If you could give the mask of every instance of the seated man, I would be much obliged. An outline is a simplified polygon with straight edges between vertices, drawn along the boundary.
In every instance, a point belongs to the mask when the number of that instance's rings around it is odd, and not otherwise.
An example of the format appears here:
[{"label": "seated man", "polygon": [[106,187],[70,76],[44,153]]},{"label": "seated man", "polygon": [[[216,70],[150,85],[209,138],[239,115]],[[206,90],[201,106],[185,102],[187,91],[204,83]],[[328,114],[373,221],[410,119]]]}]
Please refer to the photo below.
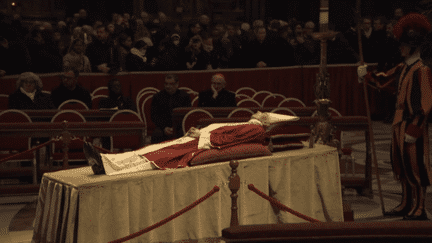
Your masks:
[{"label": "seated man", "polygon": [[226,80],[222,74],[219,73],[212,76],[211,83],[211,89],[206,90],[199,93],[199,97],[198,106],[201,107],[236,107],[236,101],[235,94],[225,89],[226,84]]},{"label": "seated man", "polygon": [[90,143],[84,143],[84,149],[85,155],[95,174],[106,174],[111,175],[155,169],[171,169],[187,167],[190,160],[195,156],[207,149],[221,149],[243,143],[253,142],[251,141],[263,142],[265,132],[267,127],[277,122],[298,120],[298,117],[269,113],[262,113],[258,111],[248,122],[227,124],[221,123],[212,124],[200,130],[192,127],[185,136],[168,142],[151,145],[138,150],[119,154],[101,154],[93,148]]},{"label": "seated man", "polygon": [[58,108],[63,102],[67,100],[74,99],[79,100],[85,103],[90,110],[92,105],[91,95],[89,91],[78,84],[78,80],[79,72],[76,70],[71,71],[67,71],[61,75],[62,82],[59,86],[52,90],[51,94],[51,98],[53,102],[55,107]]},{"label": "seated man", "polygon": [[[167,74],[165,77],[164,88],[165,89],[154,95],[151,105],[151,120],[156,126],[151,137],[151,142],[152,144],[161,142],[176,138],[183,136],[183,132],[180,125],[174,128],[172,121],[172,112],[174,108],[183,107],[190,107],[191,103],[190,96],[184,91],[178,89],[179,85],[179,80],[177,75],[173,74]],[[174,134],[176,130],[176,134]]]},{"label": "seated man", "polygon": [[134,103],[131,98],[127,97],[123,95],[121,82],[116,78],[113,78],[108,81],[108,85],[107,85],[109,93],[109,96],[106,98],[102,98],[99,102],[99,109],[109,109],[124,110],[126,109],[136,111],[136,108]]}]

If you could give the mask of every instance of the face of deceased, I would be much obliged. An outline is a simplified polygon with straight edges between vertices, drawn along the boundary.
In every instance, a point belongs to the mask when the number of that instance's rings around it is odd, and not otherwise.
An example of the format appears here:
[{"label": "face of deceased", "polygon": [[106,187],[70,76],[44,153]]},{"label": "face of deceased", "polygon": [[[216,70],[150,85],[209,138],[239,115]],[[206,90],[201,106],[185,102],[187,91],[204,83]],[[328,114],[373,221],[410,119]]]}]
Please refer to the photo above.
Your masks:
[{"label": "face of deceased", "polygon": [[270,124],[269,118],[267,113],[263,113],[259,111],[258,112],[252,115],[251,118],[251,119],[255,119],[259,121],[265,126],[269,126]]}]

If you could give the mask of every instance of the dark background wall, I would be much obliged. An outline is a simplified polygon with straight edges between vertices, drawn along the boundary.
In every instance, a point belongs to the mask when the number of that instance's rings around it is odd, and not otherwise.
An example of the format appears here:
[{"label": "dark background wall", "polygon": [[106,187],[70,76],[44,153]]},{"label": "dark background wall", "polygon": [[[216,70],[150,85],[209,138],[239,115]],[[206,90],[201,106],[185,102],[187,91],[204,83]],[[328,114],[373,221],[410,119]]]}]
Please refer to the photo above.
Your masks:
[{"label": "dark background wall", "polygon": [[[319,16],[319,12],[320,0],[287,0],[283,1],[275,0],[267,0],[266,16],[271,16],[276,19],[283,19],[285,20],[294,17],[303,22],[311,20],[318,24]],[[394,9],[401,7],[405,10],[405,14],[416,9],[415,8],[421,0],[362,0],[361,13],[362,16],[384,16],[389,19],[393,18]],[[343,30],[348,29],[350,25],[354,25],[356,5],[356,0],[329,0],[329,7],[330,11],[329,20],[338,30]]]},{"label": "dark background wall", "polygon": [[[49,13],[51,8],[64,11],[65,16],[69,17],[83,8],[88,9],[88,15],[91,20],[102,20],[106,21],[110,20],[113,12],[134,14],[134,0],[122,0],[118,1],[98,0],[15,0],[23,5],[28,5],[26,9],[39,10],[46,9]],[[264,4],[265,11],[265,20],[276,19],[280,19],[287,20],[294,17],[303,22],[311,20],[318,24],[320,0],[239,0],[242,6],[246,6],[245,1],[259,1]],[[413,11],[421,0],[362,0],[362,16],[375,16],[382,15],[390,19],[393,17],[394,8],[402,7],[406,13]],[[337,30],[344,30],[355,23],[355,12],[356,0],[329,0],[330,16],[330,22],[335,26]],[[154,14],[158,12],[167,10],[174,11],[175,6],[182,2],[188,5],[201,1],[205,4],[211,0],[143,0],[143,8],[149,13]],[[5,5],[6,2],[10,2],[13,0],[1,0],[0,7]],[[260,11],[252,8],[252,12],[259,13]],[[135,0],[136,5],[140,0]]]}]

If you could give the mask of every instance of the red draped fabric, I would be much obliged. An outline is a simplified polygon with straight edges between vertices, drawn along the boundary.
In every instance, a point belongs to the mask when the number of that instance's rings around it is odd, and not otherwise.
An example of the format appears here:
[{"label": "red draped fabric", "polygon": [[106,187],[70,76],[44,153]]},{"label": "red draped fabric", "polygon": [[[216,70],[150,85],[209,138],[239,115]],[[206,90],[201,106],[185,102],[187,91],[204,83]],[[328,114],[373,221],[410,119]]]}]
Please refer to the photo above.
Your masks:
[{"label": "red draped fabric", "polygon": [[[198,92],[209,88],[210,84],[211,76],[216,73],[223,73],[227,82],[227,89],[235,92],[238,88],[245,87],[251,87],[257,91],[266,90],[274,93],[278,93],[288,97],[298,98],[308,106],[313,106],[315,97],[313,86],[316,81],[316,75],[319,70],[318,66],[294,66],[296,67],[249,69],[228,69],[190,72],[186,71],[177,72],[180,82],[180,87],[188,87]],[[330,75],[330,80],[332,107],[339,111],[342,115],[359,116],[364,116],[366,114],[363,90],[363,86],[357,82],[357,65],[328,65],[328,71]],[[164,88],[164,78],[167,72],[135,72],[133,73],[121,73],[116,76],[122,84],[124,95],[128,96],[135,100],[138,93],[141,89],[148,87],[154,87],[160,90]],[[77,81],[91,92],[97,88],[102,86],[106,86],[109,79],[115,77],[110,75],[93,73],[87,74],[82,73]],[[15,91],[15,84],[19,75],[0,77],[0,93],[6,94],[10,94]],[[60,80],[59,73],[53,74],[40,74],[44,87],[42,89],[50,91],[60,84]],[[379,93],[373,90],[369,90],[371,110],[375,111],[375,101]]]}]

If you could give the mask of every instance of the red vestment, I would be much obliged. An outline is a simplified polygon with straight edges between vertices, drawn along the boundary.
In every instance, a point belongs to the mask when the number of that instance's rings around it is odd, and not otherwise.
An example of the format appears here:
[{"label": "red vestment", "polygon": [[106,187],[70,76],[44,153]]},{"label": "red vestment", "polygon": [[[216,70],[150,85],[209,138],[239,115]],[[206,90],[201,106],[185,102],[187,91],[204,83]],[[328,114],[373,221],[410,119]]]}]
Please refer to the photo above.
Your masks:
[{"label": "red vestment", "polygon": [[[206,149],[198,147],[199,139],[194,139],[191,141],[181,144],[174,144],[149,153],[142,154],[142,156],[148,159],[155,166],[160,169],[173,168],[180,168],[187,167],[190,160],[199,153],[205,151]],[[240,125],[229,125],[220,127],[210,131],[210,138],[211,148],[218,149],[224,148],[242,143],[245,143],[255,141],[262,141],[265,131],[265,130],[261,125],[246,124]],[[202,137],[205,134],[201,134]]]}]

